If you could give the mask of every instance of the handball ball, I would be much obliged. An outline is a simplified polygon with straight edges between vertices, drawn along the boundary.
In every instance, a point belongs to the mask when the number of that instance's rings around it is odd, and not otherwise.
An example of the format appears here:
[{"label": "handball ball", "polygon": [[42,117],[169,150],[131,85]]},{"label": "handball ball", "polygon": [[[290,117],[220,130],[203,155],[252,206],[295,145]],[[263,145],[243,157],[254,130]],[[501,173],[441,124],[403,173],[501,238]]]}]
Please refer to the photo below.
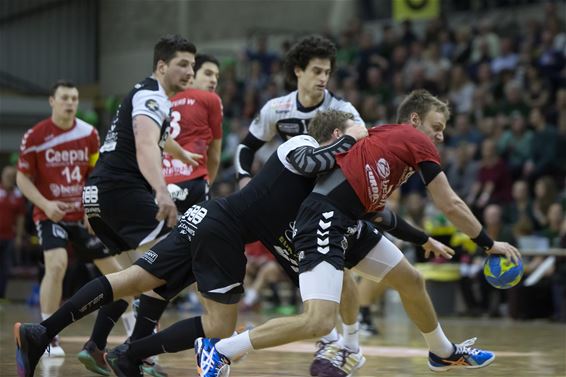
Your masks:
[{"label": "handball ball", "polygon": [[524,270],[521,260],[516,264],[501,255],[489,255],[485,261],[484,266],[484,275],[489,284],[499,289],[508,289],[518,284],[523,276]]}]

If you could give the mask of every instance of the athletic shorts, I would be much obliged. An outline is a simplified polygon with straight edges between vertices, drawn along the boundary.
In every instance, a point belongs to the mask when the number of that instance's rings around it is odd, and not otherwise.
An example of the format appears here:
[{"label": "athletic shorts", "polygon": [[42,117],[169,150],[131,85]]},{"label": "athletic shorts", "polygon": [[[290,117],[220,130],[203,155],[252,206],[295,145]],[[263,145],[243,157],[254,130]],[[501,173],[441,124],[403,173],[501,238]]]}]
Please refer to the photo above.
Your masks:
[{"label": "athletic shorts", "polygon": [[117,254],[123,251],[135,249],[156,239],[170,231],[164,221],[158,221],[155,217],[158,211],[153,192],[142,186],[138,185],[111,187],[100,184],[93,183],[89,181],[83,190],[83,203],[89,222],[95,233],[108,248],[112,254]]},{"label": "athletic shorts", "polygon": [[238,220],[230,216],[228,212],[215,201],[209,201],[194,205],[183,215],[176,227],[166,238],[154,246],[134,263],[157,277],[168,282],[164,285],[154,290],[166,299],[171,299],[186,287],[196,281],[200,292],[206,297],[221,303],[233,303],[238,302],[244,292],[243,288],[246,266],[246,258],[244,254],[244,242]]},{"label": "athletic shorts", "polygon": [[346,215],[339,209],[327,200],[322,194],[311,193],[301,206],[295,224],[296,233],[293,239],[293,243],[299,259],[299,274],[311,270],[323,261],[327,262],[337,269],[351,268],[358,264],[380,240],[382,236],[369,222],[358,220]]},{"label": "athletic shorts", "polygon": [[167,185],[168,190],[176,206],[179,213],[183,214],[193,205],[210,199],[209,194],[209,186],[207,180],[203,177],[201,177],[193,180],[175,183],[171,183]]},{"label": "athletic shorts", "polygon": [[66,248],[70,241],[74,251],[80,260],[87,262],[96,259],[105,258],[111,255],[109,251],[97,237],[90,235],[82,223],[78,222],[60,222],[56,223],[50,220],[36,222],[37,233],[44,252],[58,248]]}]

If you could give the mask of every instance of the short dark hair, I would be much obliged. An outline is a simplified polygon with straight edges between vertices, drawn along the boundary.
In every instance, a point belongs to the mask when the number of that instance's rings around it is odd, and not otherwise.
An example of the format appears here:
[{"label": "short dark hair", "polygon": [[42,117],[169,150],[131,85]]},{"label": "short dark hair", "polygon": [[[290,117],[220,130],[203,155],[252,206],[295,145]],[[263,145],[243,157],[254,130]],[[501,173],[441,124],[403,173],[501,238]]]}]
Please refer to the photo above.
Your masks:
[{"label": "short dark hair", "polygon": [[345,130],[346,122],[349,119],[353,120],[354,118],[353,114],[331,109],[320,111],[310,120],[308,130],[309,134],[320,143],[323,143],[331,139],[333,131],[337,128],[343,131]]},{"label": "short dark hair", "polygon": [[65,79],[59,79],[50,87],[49,94],[50,97],[54,97],[56,92],[59,87],[72,88],[77,88],[76,84],[73,81]]},{"label": "short dark hair", "polygon": [[285,59],[284,66],[286,77],[289,83],[296,84],[295,68],[298,67],[304,70],[312,58],[329,59],[331,63],[331,69],[333,69],[336,58],[336,48],[333,42],[332,42],[326,38],[316,35],[312,35],[304,38],[290,48]]},{"label": "short dark hair", "polygon": [[175,34],[173,35],[168,35],[164,36],[158,41],[154,47],[153,70],[157,69],[157,65],[160,60],[167,63],[174,58],[177,52],[187,52],[191,53],[196,54],[196,46],[192,43],[180,35]]},{"label": "short dark hair", "polygon": [[218,67],[220,67],[220,63],[219,63],[218,59],[211,55],[203,54],[197,54],[195,58],[195,62],[194,71],[196,76],[196,72],[200,69],[203,64],[209,62],[214,64]]},{"label": "short dark hair", "polygon": [[403,100],[399,106],[397,114],[397,123],[409,123],[411,113],[417,113],[422,121],[429,112],[433,110],[438,112],[442,112],[445,116],[446,120],[448,120],[450,116],[450,111],[447,103],[439,99],[426,90],[422,89],[418,89],[413,91]]}]

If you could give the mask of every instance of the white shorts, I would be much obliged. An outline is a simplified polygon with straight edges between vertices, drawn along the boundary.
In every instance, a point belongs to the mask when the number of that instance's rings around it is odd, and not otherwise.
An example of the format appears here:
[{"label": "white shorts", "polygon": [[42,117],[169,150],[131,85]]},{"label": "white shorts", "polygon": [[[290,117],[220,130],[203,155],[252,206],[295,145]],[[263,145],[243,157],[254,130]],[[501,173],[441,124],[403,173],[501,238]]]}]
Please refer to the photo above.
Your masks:
[{"label": "white shorts", "polygon": [[[300,290],[303,302],[314,299],[333,301],[339,303],[341,295],[343,279],[343,271],[338,270],[330,264],[326,262],[322,262],[313,269],[299,275]],[[376,282],[380,282],[404,257],[403,253],[389,240],[385,237],[383,237],[371,250],[352,270],[367,278]]]},{"label": "white shorts", "polygon": [[366,278],[379,283],[395,266],[399,264],[404,257],[403,253],[389,240],[385,237],[382,237],[381,239],[372,249],[352,270]]}]

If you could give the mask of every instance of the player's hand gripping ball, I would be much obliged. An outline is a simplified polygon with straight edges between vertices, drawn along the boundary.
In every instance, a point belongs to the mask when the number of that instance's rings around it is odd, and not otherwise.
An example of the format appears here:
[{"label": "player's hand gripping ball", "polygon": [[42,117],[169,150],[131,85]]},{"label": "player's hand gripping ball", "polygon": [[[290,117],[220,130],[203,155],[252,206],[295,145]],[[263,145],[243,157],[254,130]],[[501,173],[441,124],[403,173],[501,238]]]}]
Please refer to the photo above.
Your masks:
[{"label": "player's hand gripping ball", "polygon": [[519,259],[519,264],[516,264],[501,255],[489,255],[486,259],[484,265],[484,275],[489,284],[499,289],[508,289],[518,284],[523,276],[524,270],[522,263]]}]

